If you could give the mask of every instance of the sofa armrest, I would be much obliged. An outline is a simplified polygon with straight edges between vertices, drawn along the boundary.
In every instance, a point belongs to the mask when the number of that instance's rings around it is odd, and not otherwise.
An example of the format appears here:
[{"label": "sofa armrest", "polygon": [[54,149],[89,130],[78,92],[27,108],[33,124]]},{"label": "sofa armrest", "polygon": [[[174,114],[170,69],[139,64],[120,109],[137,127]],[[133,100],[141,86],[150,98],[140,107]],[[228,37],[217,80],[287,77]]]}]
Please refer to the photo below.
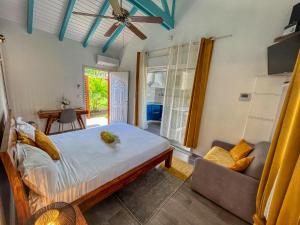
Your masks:
[{"label": "sofa armrest", "polygon": [[196,191],[234,214],[247,221],[252,223],[252,217],[255,212],[255,206],[256,196],[259,184],[259,181],[249,176],[243,174],[218,165],[204,159],[198,158],[195,162],[195,166],[194,171],[192,177],[192,189]]},{"label": "sofa armrest", "polygon": [[212,147],[217,146],[222,148],[226,150],[228,150],[232,149],[235,145],[225,142],[217,140],[215,140],[214,142],[213,140]]}]

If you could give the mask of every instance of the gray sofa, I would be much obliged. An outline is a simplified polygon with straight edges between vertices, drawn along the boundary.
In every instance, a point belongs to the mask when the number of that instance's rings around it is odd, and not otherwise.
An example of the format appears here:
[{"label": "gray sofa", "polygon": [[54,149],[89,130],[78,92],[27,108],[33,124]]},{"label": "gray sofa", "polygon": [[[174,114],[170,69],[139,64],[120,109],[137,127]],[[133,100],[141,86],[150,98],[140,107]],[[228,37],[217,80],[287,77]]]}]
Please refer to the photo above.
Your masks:
[{"label": "gray sofa", "polygon": [[[249,167],[242,173],[231,170],[206,160],[200,157],[195,162],[195,167],[192,176],[192,189],[216,203],[249,223],[253,223],[252,217],[255,212],[255,201],[260,179],[266,158],[270,143],[266,142],[261,142],[252,146],[255,148],[248,156],[256,156]],[[220,141],[214,141],[212,146],[219,146],[229,151],[234,145]]]}]

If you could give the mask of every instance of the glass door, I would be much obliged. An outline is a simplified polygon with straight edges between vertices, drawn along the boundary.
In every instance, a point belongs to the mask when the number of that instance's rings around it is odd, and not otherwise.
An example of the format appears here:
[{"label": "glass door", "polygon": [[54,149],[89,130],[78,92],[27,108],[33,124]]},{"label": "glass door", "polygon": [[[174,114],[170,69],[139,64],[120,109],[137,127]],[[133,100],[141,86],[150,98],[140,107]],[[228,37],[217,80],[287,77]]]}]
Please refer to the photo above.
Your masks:
[{"label": "glass door", "polygon": [[199,43],[194,43],[190,42],[189,44],[180,45],[176,46],[170,48],[169,57],[169,66],[168,64],[166,83],[164,101],[164,109],[162,117],[161,131],[161,135],[169,139],[173,144],[178,146],[183,149],[190,150],[183,147],[184,140],[189,110],[192,91],[194,80],[196,65],[199,49]]}]

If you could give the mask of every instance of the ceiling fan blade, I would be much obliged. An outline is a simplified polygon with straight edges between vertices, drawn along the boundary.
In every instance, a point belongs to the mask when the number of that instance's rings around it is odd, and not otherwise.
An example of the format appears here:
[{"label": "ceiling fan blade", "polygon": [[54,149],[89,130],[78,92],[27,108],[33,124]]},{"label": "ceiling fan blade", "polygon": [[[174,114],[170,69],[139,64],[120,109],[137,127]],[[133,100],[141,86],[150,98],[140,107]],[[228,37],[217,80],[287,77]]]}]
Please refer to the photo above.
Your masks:
[{"label": "ceiling fan blade", "polygon": [[131,23],[126,23],[126,26],[135,34],[141,39],[144,40],[148,38],[135,26]]},{"label": "ceiling fan blade", "polygon": [[115,15],[122,15],[122,11],[118,0],[109,0],[110,3],[113,9]]},{"label": "ceiling fan blade", "polygon": [[156,23],[161,24],[163,23],[163,19],[161,17],[147,16],[130,16],[127,18],[129,18],[131,22],[136,22],[151,23]]},{"label": "ceiling fan blade", "polygon": [[71,12],[76,15],[88,16],[93,17],[97,17],[109,19],[115,19],[115,17],[109,16],[100,15],[96,14],[86,13],[82,12],[78,12],[74,11],[75,12]]},{"label": "ceiling fan blade", "polygon": [[113,24],[110,28],[104,35],[104,36],[109,37],[112,35],[119,26],[120,24],[121,23],[117,22]]}]

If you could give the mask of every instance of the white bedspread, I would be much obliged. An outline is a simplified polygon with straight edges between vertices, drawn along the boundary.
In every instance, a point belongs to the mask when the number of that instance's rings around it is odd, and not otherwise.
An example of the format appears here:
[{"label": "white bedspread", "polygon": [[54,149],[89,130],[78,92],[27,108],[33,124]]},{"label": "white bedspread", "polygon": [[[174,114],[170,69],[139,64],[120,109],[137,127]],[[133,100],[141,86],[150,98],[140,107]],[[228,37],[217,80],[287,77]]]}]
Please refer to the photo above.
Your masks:
[{"label": "white bedspread", "polygon": [[[135,127],[125,124],[116,124],[108,126],[100,127],[83,130],[50,136],[51,139],[60,151],[61,159],[55,162],[59,172],[59,192],[53,196],[40,196],[30,191],[29,199],[32,213],[40,208],[52,202],[57,201],[71,202],[77,199],[87,193],[114,179],[133,168],[154,157],[164,151],[169,147],[169,142],[165,139]],[[119,136],[121,143],[111,146],[103,142],[100,137],[100,131],[107,130]]]}]

